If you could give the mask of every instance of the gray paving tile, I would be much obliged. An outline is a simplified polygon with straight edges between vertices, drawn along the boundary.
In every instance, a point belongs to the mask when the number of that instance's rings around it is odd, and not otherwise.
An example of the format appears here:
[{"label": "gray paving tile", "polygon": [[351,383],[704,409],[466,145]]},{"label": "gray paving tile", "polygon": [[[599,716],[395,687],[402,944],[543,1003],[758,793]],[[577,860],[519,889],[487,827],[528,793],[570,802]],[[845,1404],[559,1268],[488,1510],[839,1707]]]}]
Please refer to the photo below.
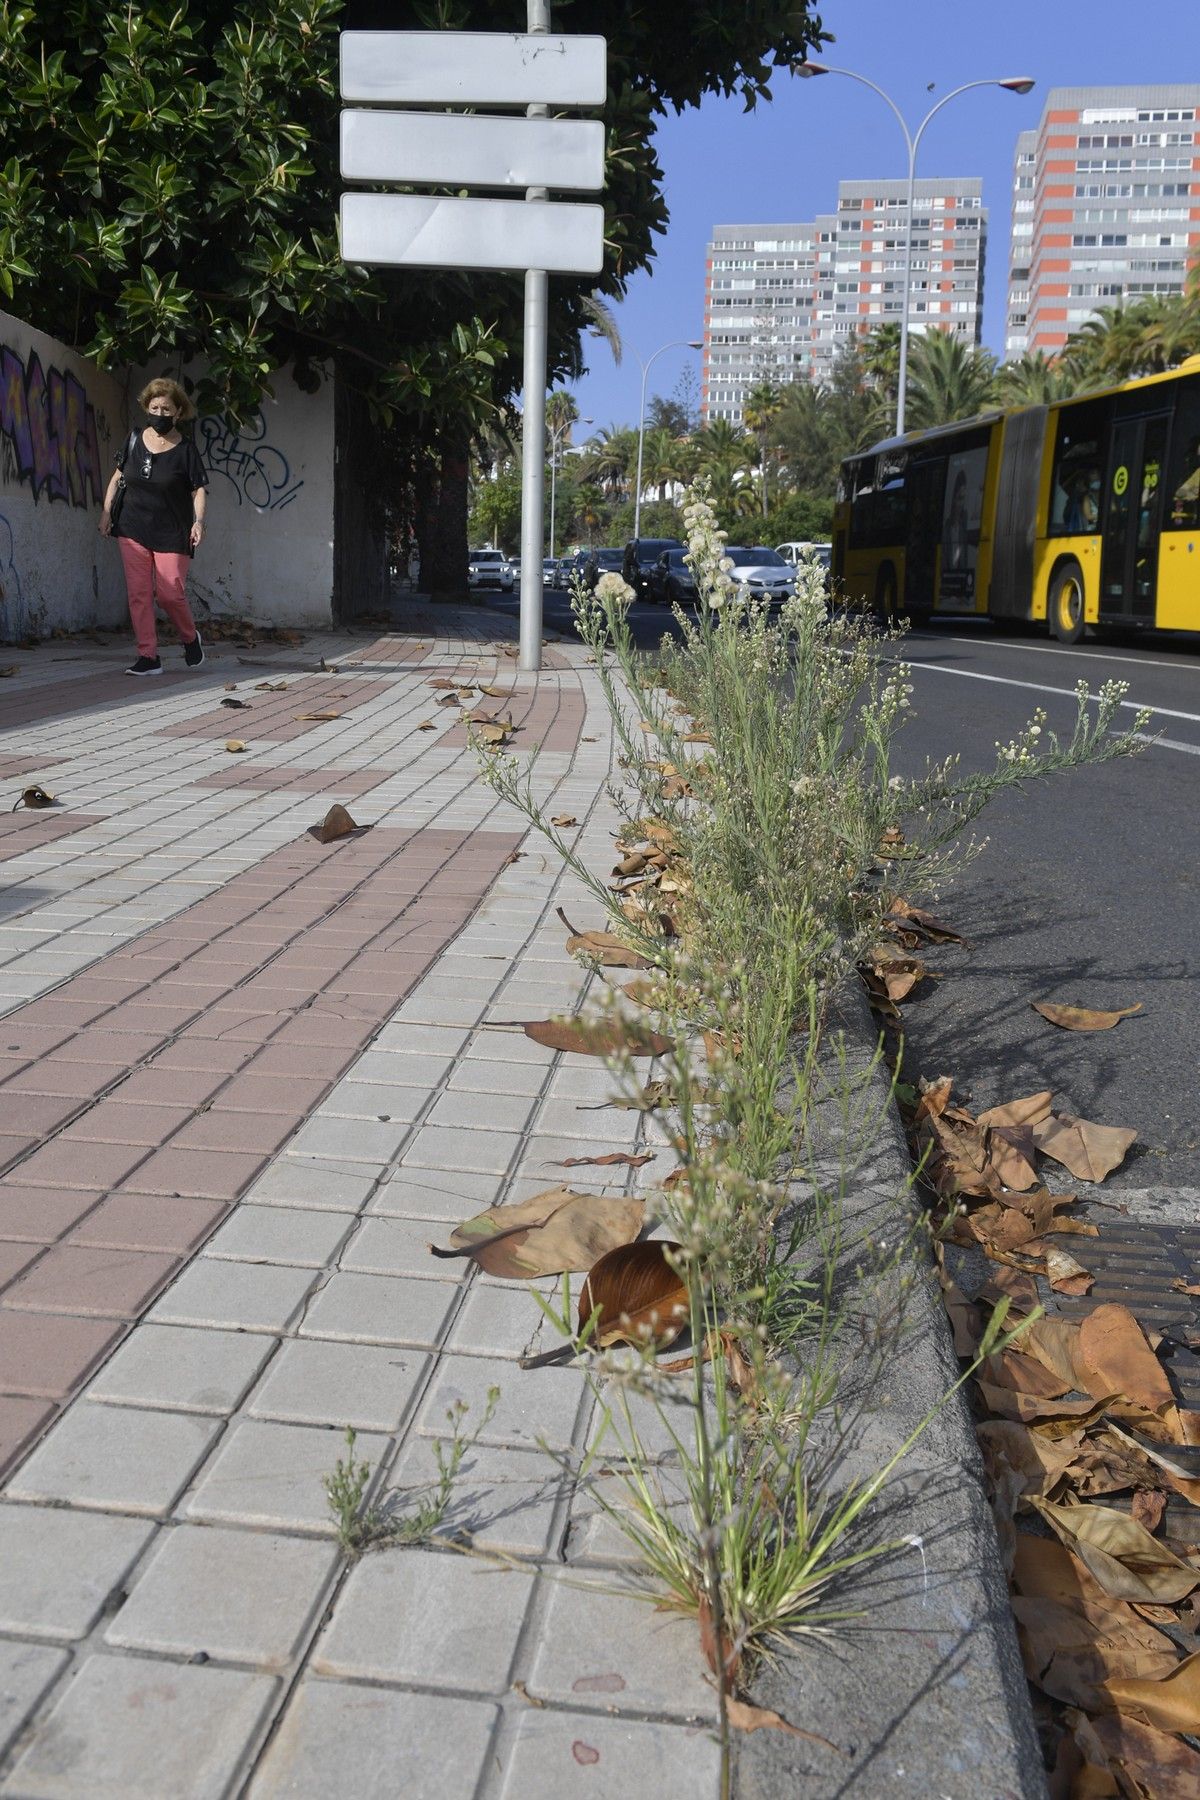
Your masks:
[{"label": "gray paving tile", "polygon": [[119,1585],[154,1534],[154,1526],[137,1520],[42,1506],[0,1505],[0,1631],[63,1642],[84,1637],[95,1623],[113,1589]]},{"label": "gray paving tile", "polygon": [[425,1094],[435,1089],[453,1062],[452,1055],[424,1055],[404,1052],[400,1045],[385,1049],[377,1039],[372,1048],[359,1057],[339,1085],[378,1084],[386,1086],[406,1086]]},{"label": "gray paving tile", "polygon": [[80,1505],[159,1517],[168,1511],[209,1448],[219,1428],[218,1421],[192,1415],[102,1405],[80,1400],[62,1417],[9,1483],[7,1494],[20,1499],[61,1501]]},{"label": "gray paving tile", "polygon": [[505,1173],[521,1145],[522,1139],[514,1132],[422,1125],[404,1150],[402,1166],[406,1168],[429,1168],[439,1170],[456,1170],[497,1175]]},{"label": "gray paving tile", "polygon": [[312,1116],[383,1123],[412,1122],[429,1103],[430,1092],[427,1088],[361,1080],[342,1080]]},{"label": "gray paving tile", "polygon": [[355,1800],[395,1800],[401,1792],[415,1800],[444,1795],[445,1800],[467,1800],[478,1793],[497,1718],[497,1708],[483,1702],[310,1680],[298,1690],[248,1789],[251,1800],[325,1800],[352,1795]]},{"label": "gray paving tile", "polygon": [[298,1313],[314,1280],[312,1269],[253,1263],[228,1262],[198,1258],[183,1272],[147,1315],[154,1322],[222,1327],[255,1332],[282,1332]]},{"label": "gray paving tile", "polygon": [[535,1103],[529,1096],[492,1091],[459,1090],[445,1093],[435,1101],[429,1114],[429,1124],[438,1127],[460,1127],[518,1132],[523,1131]]},{"label": "gray paving tile", "polygon": [[555,1581],[539,1634],[529,1690],[540,1697],[578,1708],[584,1694],[594,1694],[597,1709],[710,1720],[715,1716],[715,1697],[705,1678],[694,1622],[655,1610],[650,1599],[567,1583]]},{"label": "gray paving tile", "polygon": [[51,1684],[69,1660],[67,1652],[42,1645],[0,1641],[0,1756],[4,1753]]},{"label": "gray paving tile", "polygon": [[686,1793],[694,1800],[716,1800],[720,1790],[720,1751],[711,1731],[693,1726],[624,1720],[548,1709],[527,1712],[520,1717],[499,1796],[506,1800],[611,1800],[611,1796],[665,1792]]},{"label": "gray paving tile", "polygon": [[187,1796],[187,1800],[222,1800],[249,1744],[257,1737],[277,1684],[263,1675],[166,1664],[113,1656],[93,1656],[84,1663],[22,1753],[6,1785],[11,1794],[38,1800],[163,1800],[163,1795]]},{"label": "gray paving tile", "polygon": [[460,1290],[451,1282],[352,1273],[334,1274],[311,1303],[297,1334],[305,1338],[325,1338],[358,1343],[431,1347],[435,1344]]},{"label": "gray paving tile", "polygon": [[461,1259],[440,1259],[431,1254],[430,1243],[444,1244],[450,1235],[446,1225],[423,1219],[369,1217],[364,1219],[340,1260],[341,1270],[393,1275],[406,1275],[437,1280],[460,1281],[466,1272],[466,1262]]},{"label": "gray paving tile", "polygon": [[417,1058],[440,1057],[452,1058],[457,1055],[471,1034],[466,1029],[455,1025],[393,1021],[384,1026],[376,1038],[372,1049],[394,1051]]},{"label": "gray paving tile", "polygon": [[365,1167],[323,1158],[286,1155],[279,1157],[258,1177],[244,1198],[244,1203],[306,1207],[355,1213],[363,1208],[375,1186],[378,1175]]},{"label": "gray paving tile", "polygon": [[552,1348],[560,1340],[524,1283],[476,1282],[473,1286],[453,1326],[447,1347],[457,1352],[514,1360],[535,1351]]},{"label": "gray paving tile", "polygon": [[314,1156],[352,1164],[386,1164],[401,1150],[413,1127],[405,1120],[380,1121],[376,1119],[346,1118],[320,1113],[311,1116],[289,1145],[287,1155],[299,1158]]},{"label": "gray paving tile", "polygon": [[492,1174],[438,1171],[431,1169],[402,1167],[394,1171],[381,1185],[367,1208],[368,1213],[458,1222],[496,1203],[504,1186],[503,1178]]},{"label": "gray paving tile", "polygon": [[[344,1434],[336,1430],[255,1421],[244,1421],[234,1428],[184,1504],[182,1511],[188,1519],[288,1529],[293,1528],[332,1534],[334,1528],[323,1481],[347,1453]],[[355,1448],[355,1461],[367,1461],[375,1469],[388,1441],[380,1436],[359,1436]]]},{"label": "gray paving tile", "polygon": [[259,1206],[245,1203],[239,1206],[203,1248],[204,1257],[314,1268],[326,1267],[333,1259],[353,1227],[353,1219],[344,1212],[277,1206]]},{"label": "gray paving tile", "polygon": [[316,1340],[297,1340],[284,1344],[247,1408],[252,1416],[297,1423],[351,1426],[357,1430],[398,1431],[428,1366],[429,1358],[418,1351]]},{"label": "gray paving tile", "polygon": [[442,1358],[419,1416],[418,1429],[422,1435],[444,1436],[446,1413],[460,1402],[468,1405],[467,1430],[474,1431],[480,1424],[487,1407],[489,1390],[496,1387],[500,1393],[488,1425],[482,1428],[481,1442],[536,1450],[543,1443],[555,1450],[570,1448],[585,1404],[590,1404],[590,1397],[580,1371],[565,1366],[522,1371],[511,1364],[499,1366],[484,1357],[448,1356]]},{"label": "gray paving tile", "polygon": [[190,1657],[201,1651],[210,1657],[280,1669],[297,1653],[323,1603],[326,1586],[338,1559],[337,1547],[310,1539],[182,1524],[162,1533],[156,1550],[104,1634],[109,1645]]},{"label": "gray paving tile", "polygon": [[[480,1548],[535,1558],[556,1555],[566,1530],[561,1505],[572,1484],[543,1452],[530,1452],[477,1444],[465,1451],[439,1531],[445,1538],[465,1538]],[[384,1502],[389,1510],[409,1515],[430,1497],[439,1475],[433,1438],[412,1439],[390,1478]]]},{"label": "gray paving tile", "polygon": [[227,1415],[235,1409],[275,1347],[274,1339],[255,1333],[157,1324],[147,1321],[137,1327],[86,1390],[90,1399],[171,1410]]},{"label": "gray paving tile", "polygon": [[532,1575],[470,1559],[450,1550],[401,1549],[386,1551],[357,1566],[334,1603],[332,1617],[313,1653],[311,1667],[320,1674],[417,1684],[484,1694],[503,1692],[510,1683],[517,1644],[535,1581]]},{"label": "gray paving tile", "polygon": [[539,1064],[511,1063],[505,1064],[490,1060],[485,1061],[471,1058],[459,1062],[447,1080],[447,1092],[477,1092],[535,1097],[541,1092],[547,1078],[544,1066]]}]

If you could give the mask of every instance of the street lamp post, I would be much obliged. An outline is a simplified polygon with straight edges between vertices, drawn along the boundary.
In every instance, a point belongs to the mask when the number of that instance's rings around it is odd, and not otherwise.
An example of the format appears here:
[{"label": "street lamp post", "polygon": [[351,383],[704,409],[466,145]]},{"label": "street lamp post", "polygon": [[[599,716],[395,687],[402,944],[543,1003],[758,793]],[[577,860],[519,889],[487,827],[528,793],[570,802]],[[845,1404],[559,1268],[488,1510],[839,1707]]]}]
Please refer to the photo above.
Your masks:
[{"label": "street lamp post", "polygon": [[964,83],[947,94],[930,109],[914,133],[890,95],[873,81],[855,71],[811,62],[796,65],[796,73],[809,78],[828,74],[844,76],[865,85],[881,97],[893,112],[903,132],[908,152],[907,214],[905,232],[904,288],[902,301],[896,424],[897,437],[904,435],[907,391],[907,363],[913,246],[913,220],[915,197],[917,151],[926,128],[934,116],[953,99],[969,90],[986,86],[996,86],[1017,94],[1028,94],[1036,84],[1032,77],[1000,78],[984,78]]},{"label": "street lamp post", "polygon": [[573,424],[578,423],[589,424],[593,422],[591,417],[581,419],[564,421],[559,427],[551,429],[549,433],[551,449],[551,492],[549,542],[549,553],[552,560],[555,555],[556,478],[558,441],[564,432],[568,432]]},{"label": "street lamp post", "polygon": [[646,388],[649,369],[658,356],[673,348],[686,347],[693,349],[703,349],[703,340],[676,340],[659,347],[645,362],[637,357],[642,373],[640,396],[638,442],[633,537],[635,541],[639,538],[645,427]]}]

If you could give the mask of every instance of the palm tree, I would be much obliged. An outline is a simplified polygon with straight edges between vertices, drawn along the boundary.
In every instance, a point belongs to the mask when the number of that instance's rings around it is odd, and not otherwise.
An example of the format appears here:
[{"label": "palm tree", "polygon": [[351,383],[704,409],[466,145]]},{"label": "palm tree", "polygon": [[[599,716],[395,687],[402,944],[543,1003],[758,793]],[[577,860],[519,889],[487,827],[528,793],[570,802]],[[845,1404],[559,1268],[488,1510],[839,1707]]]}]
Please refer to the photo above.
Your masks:
[{"label": "palm tree", "polygon": [[562,431],[565,437],[569,440],[569,426],[579,418],[578,405],[574,397],[564,389],[557,389],[548,396],[545,405],[546,426],[548,431]]},{"label": "palm tree", "polygon": [[1041,350],[1031,350],[1001,367],[997,376],[997,396],[1005,406],[1020,407],[1051,404],[1071,396],[1079,390],[1079,378],[1068,360],[1064,358],[1049,359]]},{"label": "palm tree", "polygon": [[659,498],[666,501],[669,487],[684,478],[680,441],[667,428],[648,430],[644,435],[643,452],[643,484],[645,488],[657,489]]},{"label": "palm tree", "polygon": [[747,429],[756,439],[757,456],[761,477],[760,483],[763,519],[767,517],[769,504],[768,485],[771,428],[778,415],[782,400],[781,390],[769,382],[759,382],[749,393],[743,411],[743,417]]},{"label": "palm tree", "polygon": [[609,345],[615,364],[619,365],[622,359],[623,347],[619,329],[614,313],[598,293],[581,296],[581,307],[588,321],[587,327],[589,334],[603,339]]},{"label": "palm tree", "polygon": [[964,342],[957,333],[936,329],[914,339],[909,346],[909,392],[907,422],[909,429],[927,428],[971,418],[995,402],[996,366],[992,353]]},{"label": "palm tree", "polygon": [[861,361],[864,374],[881,394],[895,407],[899,382],[900,348],[901,329],[898,322],[886,321],[865,336],[862,342]]},{"label": "palm tree", "polygon": [[628,427],[620,427],[614,424],[599,431],[589,443],[581,472],[582,479],[599,483],[610,500],[619,501],[627,494],[636,457],[637,434]]}]

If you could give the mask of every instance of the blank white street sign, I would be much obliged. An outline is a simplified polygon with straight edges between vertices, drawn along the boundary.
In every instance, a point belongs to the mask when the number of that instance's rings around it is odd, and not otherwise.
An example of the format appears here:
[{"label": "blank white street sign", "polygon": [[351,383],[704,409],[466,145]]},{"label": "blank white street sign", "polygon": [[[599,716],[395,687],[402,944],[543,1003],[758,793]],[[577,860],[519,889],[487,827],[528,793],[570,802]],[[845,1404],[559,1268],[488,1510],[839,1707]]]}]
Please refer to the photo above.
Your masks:
[{"label": "blank white street sign", "polygon": [[606,39],[598,36],[505,33],[352,31],[341,33],[341,98],[358,103],[460,104],[601,106],[606,96]]},{"label": "blank white street sign", "polygon": [[605,127],[601,121],[508,118],[450,114],[346,109],[341,112],[341,174],[346,180],[505,188],[547,187],[571,191],[598,191],[604,184]]},{"label": "blank white street sign", "polygon": [[345,193],[341,200],[341,251],[344,262],[353,264],[518,271],[532,269],[555,273],[598,274],[603,266],[603,206],[501,199],[442,198],[419,195]]}]

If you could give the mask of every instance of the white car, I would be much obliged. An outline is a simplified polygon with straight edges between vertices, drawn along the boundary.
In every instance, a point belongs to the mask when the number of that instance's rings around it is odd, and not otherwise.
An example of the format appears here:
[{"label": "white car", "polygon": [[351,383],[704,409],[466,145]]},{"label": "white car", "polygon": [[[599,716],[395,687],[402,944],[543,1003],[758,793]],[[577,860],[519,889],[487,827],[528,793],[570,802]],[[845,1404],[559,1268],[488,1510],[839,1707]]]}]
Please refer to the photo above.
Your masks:
[{"label": "white car", "polygon": [[497,589],[504,592],[512,592],[514,585],[514,570],[508,559],[499,549],[484,548],[470,550],[468,558],[468,589]]},{"label": "white car", "polygon": [[730,578],[740,586],[745,585],[755,597],[764,596],[772,600],[783,600],[794,592],[794,568],[775,550],[762,546],[749,547],[727,546],[723,555],[734,563]]}]

